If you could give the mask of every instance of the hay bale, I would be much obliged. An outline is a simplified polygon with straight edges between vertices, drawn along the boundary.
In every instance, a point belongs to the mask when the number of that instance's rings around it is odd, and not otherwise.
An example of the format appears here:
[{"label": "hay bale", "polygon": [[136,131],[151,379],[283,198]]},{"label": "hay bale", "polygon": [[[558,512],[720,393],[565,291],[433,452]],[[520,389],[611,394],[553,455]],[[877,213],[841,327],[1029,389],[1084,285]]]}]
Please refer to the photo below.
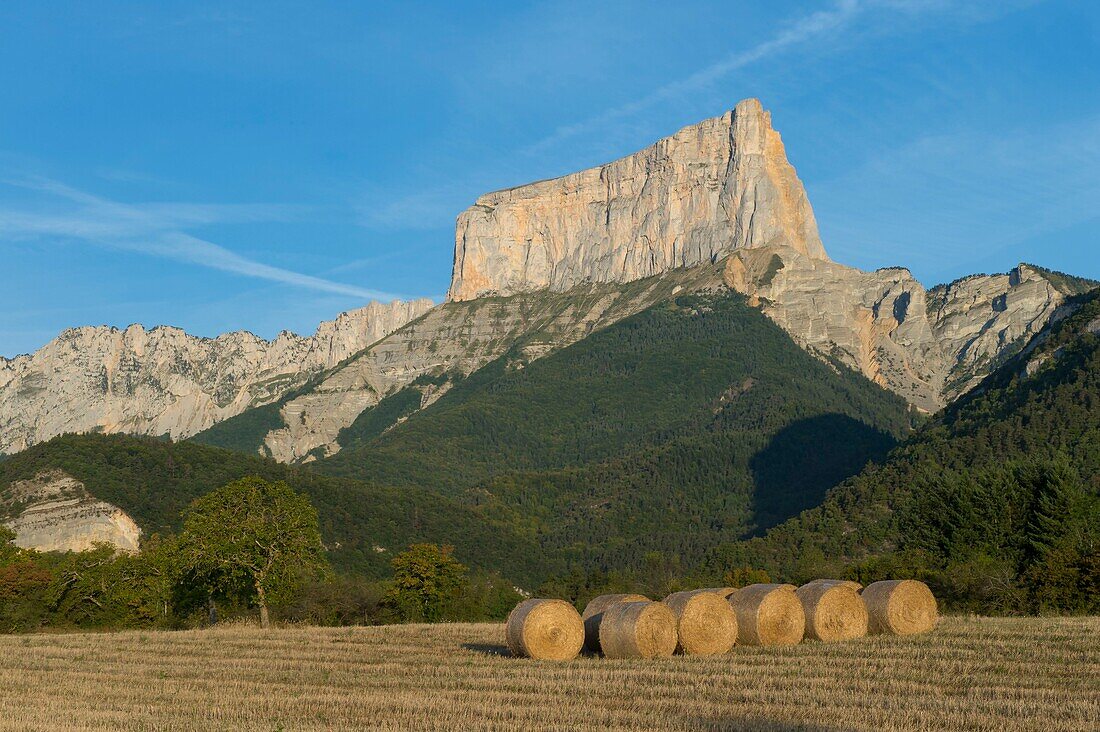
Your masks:
[{"label": "hay bale", "polygon": [[805,628],[805,613],[792,585],[776,584],[754,584],[740,589],[728,599],[736,614],[738,625],[738,644],[764,646],[797,644],[802,640]]},{"label": "hay bale", "polygon": [[572,605],[562,600],[548,599],[529,599],[519,603],[509,615],[506,625],[506,642],[513,655],[546,660],[570,660],[578,655],[584,643],[584,625],[580,616]]},{"label": "hay bale", "polygon": [[732,594],[736,592],[738,588],[730,587],[718,587],[714,588],[704,588],[708,591],[718,594],[725,599],[728,599]]},{"label": "hay bale", "polygon": [[732,607],[722,595],[713,590],[703,589],[671,594],[662,601],[676,614],[678,625],[678,636],[677,651],[689,655],[710,655],[726,653],[733,647],[737,637],[737,619]]},{"label": "hay bale", "polygon": [[595,597],[587,604],[582,614],[585,631],[585,649],[592,653],[600,652],[599,628],[604,612],[613,605],[624,602],[650,601],[647,597],[637,594],[608,594]]},{"label": "hay bale", "polygon": [[815,579],[802,586],[803,587],[816,584],[827,584],[831,585],[838,584],[849,587],[854,591],[858,593],[863,589],[863,585],[858,582],[849,580],[829,579]]},{"label": "hay bale", "polygon": [[828,642],[848,640],[865,636],[868,629],[868,613],[863,601],[852,585],[859,584],[840,581],[816,580],[800,587],[795,593],[801,602],[805,614],[806,626],[805,636],[812,639]]},{"label": "hay bale", "polygon": [[612,659],[649,658],[671,656],[675,652],[677,644],[677,617],[668,606],[661,602],[637,601],[614,603],[603,612],[599,627],[600,644],[605,656]]},{"label": "hay bale", "polygon": [[883,634],[908,635],[926,632],[934,627],[938,619],[938,611],[936,599],[928,587],[922,582],[911,580],[895,580],[871,583],[861,594],[869,615],[869,629],[871,633]]}]

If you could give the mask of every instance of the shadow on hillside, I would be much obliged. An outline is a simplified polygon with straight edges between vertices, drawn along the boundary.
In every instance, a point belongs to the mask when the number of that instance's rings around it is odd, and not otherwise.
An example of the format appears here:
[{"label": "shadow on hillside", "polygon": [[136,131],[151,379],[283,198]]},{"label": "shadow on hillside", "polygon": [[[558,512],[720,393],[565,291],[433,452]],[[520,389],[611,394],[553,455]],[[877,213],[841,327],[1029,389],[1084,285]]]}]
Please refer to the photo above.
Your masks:
[{"label": "shadow on hillside", "polygon": [[485,655],[496,656],[504,656],[509,657],[513,654],[505,645],[497,644],[475,643],[465,643],[461,645],[464,649],[474,651]]},{"label": "shadow on hillside", "polygon": [[820,505],[829,489],[862,470],[868,462],[881,460],[897,442],[892,436],[843,414],[827,414],[794,422],[775,435],[767,446],[751,459],[750,468],[754,476],[753,519],[758,534],[809,508]]}]

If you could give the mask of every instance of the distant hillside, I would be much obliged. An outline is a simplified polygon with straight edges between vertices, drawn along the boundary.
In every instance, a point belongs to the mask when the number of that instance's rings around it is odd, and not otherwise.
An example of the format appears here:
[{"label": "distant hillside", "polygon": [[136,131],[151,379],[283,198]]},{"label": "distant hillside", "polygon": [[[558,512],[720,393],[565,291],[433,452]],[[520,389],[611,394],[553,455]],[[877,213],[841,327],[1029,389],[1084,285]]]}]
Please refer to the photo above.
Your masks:
[{"label": "distant hillside", "polygon": [[827,489],[882,456],[910,430],[911,412],[903,400],[846,368],[821,362],[798,347],[781,329],[735,294],[683,296],[634,315],[558,352],[524,366],[522,341],[503,357],[456,383],[437,403],[398,422],[419,399],[414,393],[398,392],[364,415],[340,437],[347,446],[335,456],[310,465],[313,470],[382,484],[435,490],[535,531],[548,554],[613,568],[637,565],[647,549],[698,558],[715,542],[751,534],[819,503]]},{"label": "distant hillside", "polygon": [[187,442],[178,443],[118,435],[66,435],[35,446],[0,463],[0,496],[12,481],[26,479],[52,469],[61,469],[83,482],[91,495],[123,508],[147,534],[177,531],[182,510],[196,497],[245,475],[258,475],[271,480],[284,480],[297,490],[308,494],[319,512],[323,537],[338,568],[374,577],[388,575],[391,556],[416,540],[453,544],[464,562],[477,567],[499,569],[519,582],[532,578],[541,564],[537,553],[508,525],[446,497],[414,487],[388,488],[304,471],[265,459]]},{"label": "distant hillside", "polygon": [[790,580],[843,570],[843,564],[863,561],[848,571],[885,574],[924,572],[946,593],[979,609],[1086,609],[1091,595],[1093,612],[1100,597],[1100,399],[1100,289],[1072,299],[1061,311],[1062,319],[1042,331],[1024,349],[892,452],[887,460],[838,486],[820,507],[808,511],[769,532],[765,538],[723,547],[711,559],[715,566],[746,564],[764,567]]}]

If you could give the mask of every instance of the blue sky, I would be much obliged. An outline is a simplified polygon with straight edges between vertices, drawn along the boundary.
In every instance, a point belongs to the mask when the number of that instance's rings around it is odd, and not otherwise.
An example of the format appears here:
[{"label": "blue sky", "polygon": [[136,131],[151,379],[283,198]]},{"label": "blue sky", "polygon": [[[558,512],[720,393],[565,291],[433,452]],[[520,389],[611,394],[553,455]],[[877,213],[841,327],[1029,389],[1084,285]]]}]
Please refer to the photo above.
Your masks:
[{"label": "blue sky", "polygon": [[1100,279],[1100,4],[1092,2],[949,2],[938,0],[845,0],[822,2],[403,2],[8,2],[0,4],[0,282],[0,356],[32,351],[66,327],[83,324],[174,324],[201,336],[244,328],[269,338],[283,328],[309,334],[318,322],[373,298],[443,296],[450,278],[454,217],[481,193],[606,162],[755,95],[770,109],[814,205],[827,250],[835,260],[864,268],[903,264],[928,286],[974,272],[1004,271],[1021,260]]}]

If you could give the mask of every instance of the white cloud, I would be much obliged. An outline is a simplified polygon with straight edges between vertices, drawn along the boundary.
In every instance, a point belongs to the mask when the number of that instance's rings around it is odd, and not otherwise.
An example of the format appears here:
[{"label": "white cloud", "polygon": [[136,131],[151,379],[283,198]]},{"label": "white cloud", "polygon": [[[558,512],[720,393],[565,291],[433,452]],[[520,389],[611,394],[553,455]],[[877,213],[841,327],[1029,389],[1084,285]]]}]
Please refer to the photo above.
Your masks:
[{"label": "white cloud", "polygon": [[837,0],[832,8],[815,12],[800,18],[768,40],[743,51],[739,51],[684,78],[667,84],[638,100],[612,108],[586,120],[559,127],[550,134],[527,149],[527,153],[536,153],[574,136],[600,130],[612,123],[635,115],[658,104],[707,87],[733,72],[793,47],[842,30],[860,13],[864,6],[857,0]]},{"label": "white cloud", "polygon": [[301,212],[301,208],[275,205],[236,205],[179,203],[123,204],[87,193],[53,180],[36,178],[4,182],[8,185],[45,195],[22,207],[0,207],[0,235],[16,238],[66,237],[116,249],[166,258],[218,270],[319,291],[367,299],[394,300],[393,294],[345,284],[265,264],[242,256],[220,245],[184,232],[187,227],[217,223],[240,223],[290,220]]}]

